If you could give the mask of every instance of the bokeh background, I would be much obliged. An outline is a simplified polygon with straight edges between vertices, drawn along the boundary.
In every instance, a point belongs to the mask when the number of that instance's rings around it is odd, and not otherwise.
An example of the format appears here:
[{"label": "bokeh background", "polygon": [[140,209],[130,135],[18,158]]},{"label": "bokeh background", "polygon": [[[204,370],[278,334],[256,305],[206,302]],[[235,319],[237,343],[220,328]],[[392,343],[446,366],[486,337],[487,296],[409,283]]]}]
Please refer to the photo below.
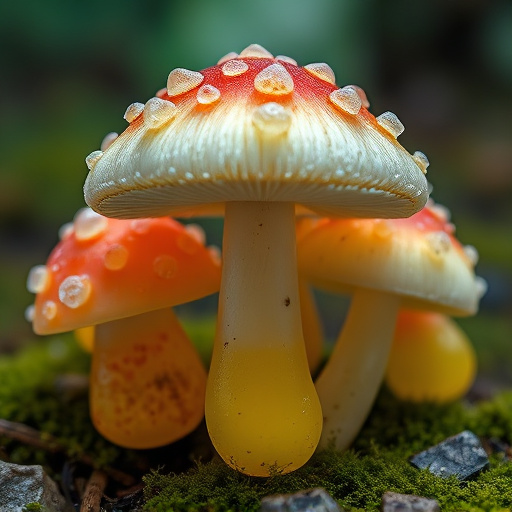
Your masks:
[{"label": "bokeh background", "polygon": [[[83,158],[99,146],[106,132],[124,130],[123,112],[132,101],[145,101],[164,85],[169,71],[177,66],[197,70],[210,66],[229,51],[239,51],[256,41],[273,53],[289,55],[302,64],[326,61],[334,68],[339,86],[354,83],[366,89],[375,116],[389,109],[397,114],[407,128],[399,141],[411,152],[422,150],[431,162],[428,174],[437,201],[450,207],[460,240],[477,247],[481,256],[478,271],[490,284],[477,317],[459,321],[475,343],[480,359],[480,382],[512,387],[512,2],[508,0],[432,0],[428,1],[344,0],[212,0],[164,1],[90,0],[83,2],[26,0],[22,2],[1,1],[0,7],[0,349],[7,352],[36,339],[23,315],[32,298],[24,287],[29,267],[44,262],[57,240],[57,229],[84,206],[82,187],[87,171]],[[320,297],[328,337],[332,337],[341,322],[340,305],[334,297]],[[205,221],[210,241],[221,244],[221,225],[216,221]],[[212,300],[201,306],[211,313]]]}]

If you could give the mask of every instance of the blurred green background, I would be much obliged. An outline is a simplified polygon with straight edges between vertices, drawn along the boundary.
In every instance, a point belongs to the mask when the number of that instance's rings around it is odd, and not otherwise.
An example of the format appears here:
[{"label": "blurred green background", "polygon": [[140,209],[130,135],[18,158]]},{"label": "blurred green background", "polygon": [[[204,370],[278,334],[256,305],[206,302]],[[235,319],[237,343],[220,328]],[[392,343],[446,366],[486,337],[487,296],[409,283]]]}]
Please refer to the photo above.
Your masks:
[{"label": "blurred green background", "polygon": [[[200,70],[215,63],[222,56],[257,41],[274,54],[286,54],[303,64],[326,61],[334,69],[339,86],[355,83],[366,89],[375,116],[387,110],[395,112],[407,128],[399,141],[411,152],[422,150],[431,160],[428,177],[434,188],[433,198],[451,208],[460,241],[477,246],[481,256],[477,272],[488,280],[489,288],[477,317],[460,321],[479,351],[482,382],[495,381],[512,387],[512,2],[508,0],[397,1],[369,0],[154,1],[91,0],[87,2],[27,0],[21,3],[7,0],[0,3],[0,348],[9,351],[34,338],[23,312],[33,299],[24,286],[29,267],[44,262],[57,240],[57,230],[84,205],[82,187],[87,171],[83,158],[98,147],[106,132],[123,130],[126,125],[122,117],[127,106],[134,101],[145,101],[164,85],[169,71],[177,66]],[[332,337],[340,323],[341,302],[321,296],[328,337]],[[221,225],[208,220],[209,241],[220,244]],[[211,312],[215,301],[203,304]]]}]

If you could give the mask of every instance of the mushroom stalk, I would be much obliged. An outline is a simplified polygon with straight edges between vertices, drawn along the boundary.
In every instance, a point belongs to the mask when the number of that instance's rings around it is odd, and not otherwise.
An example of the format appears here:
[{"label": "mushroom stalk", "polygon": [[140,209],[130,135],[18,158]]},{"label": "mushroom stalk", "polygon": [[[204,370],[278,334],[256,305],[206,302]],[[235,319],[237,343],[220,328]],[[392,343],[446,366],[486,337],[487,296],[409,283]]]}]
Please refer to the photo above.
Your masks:
[{"label": "mushroom stalk", "polygon": [[305,341],[305,345],[310,371],[314,376],[317,371],[322,361],[323,349],[323,343],[324,335],[313,293],[310,286],[306,280],[299,278],[299,292],[301,309],[302,327]]},{"label": "mushroom stalk", "polygon": [[315,450],[322,429],[322,415],[319,401],[310,376],[302,332],[297,280],[294,207],[292,203],[250,202],[231,202],[226,204],[223,250],[223,269],[220,293],[218,325],[206,393],[206,421],[214,446],[225,461],[238,470],[254,476],[268,476],[274,472],[290,472],[303,465]]},{"label": "mushroom stalk", "polygon": [[354,293],[348,315],[328,362],[319,376],[315,385],[321,401],[324,418],[324,427],[320,443],[322,447],[330,446],[333,441],[336,448],[342,450],[347,448],[352,442],[361,428],[370,410],[385,374],[397,316],[400,304],[400,297],[391,294],[359,288]]},{"label": "mushroom stalk", "polygon": [[108,439],[122,446],[139,449],[151,448],[171,443],[191,432],[201,421],[204,411],[204,397],[206,385],[206,372],[194,347],[183,330],[174,312],[169,307],[136,316],[96,325],[90,382],[90,404],[92,420],[98,431]]}]

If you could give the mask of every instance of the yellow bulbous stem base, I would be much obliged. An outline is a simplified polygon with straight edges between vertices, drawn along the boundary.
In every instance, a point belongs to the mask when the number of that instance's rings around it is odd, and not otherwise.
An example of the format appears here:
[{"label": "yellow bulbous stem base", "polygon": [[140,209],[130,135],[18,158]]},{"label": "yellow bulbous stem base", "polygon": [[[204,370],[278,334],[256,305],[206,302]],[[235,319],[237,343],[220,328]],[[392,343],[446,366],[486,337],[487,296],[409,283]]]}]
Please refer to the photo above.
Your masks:
[{"label": "yellow bulbous stem base", "polygon": [[314,452],[321,434],[322,416],[320,404],[310,376],[302,332],[298,293],[293,205],[288,203],[228,203],[226,207],[223,252],[223,274],[219,302],[219,318],[206,395],[206,422],[213,444],[220,455],[231,467],[248,475],[261,476],[290,472],[304,465]]},{"label": "yellow bulbous stem base", "polygon": [[459,399],[469,390],[476,373],[476,355],[467,336],[450,317],[438,313],[403,310],[399,314],[386,375],[386,384],[398,398],[415,402],[434,402],[443,403]]},{"label": "yellow bulbous stem base", "polygon": [[124,447],[142,449],[157,447],[176,441],[194,430],[203,417],[206,382],[206,372],[194,347],[181,327],[173,311],[168,308],[96,326],[90,381],[90,405],[92,421],[98,431],[112,442]]}]

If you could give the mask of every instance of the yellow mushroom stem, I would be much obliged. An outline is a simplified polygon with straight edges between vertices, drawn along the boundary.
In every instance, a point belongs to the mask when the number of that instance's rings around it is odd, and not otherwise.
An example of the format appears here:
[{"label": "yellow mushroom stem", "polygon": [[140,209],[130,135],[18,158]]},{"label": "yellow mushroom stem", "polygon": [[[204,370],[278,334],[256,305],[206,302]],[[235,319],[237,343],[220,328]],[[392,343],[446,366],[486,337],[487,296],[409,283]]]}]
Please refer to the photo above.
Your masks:
[{"label": "yellow mushroom stem", "polygon": [[461,398],[469,390],[476,373],[476,356],[469,340],[457,323],[448,316],[438,313],[402,310],[399,315],[386,374],[386,384],[399,399],[420,402],[429,401],[443,403]]},{"label": "yellow mushroom stem", "polygon": [[319,316],[318,311],[311,288],[305,279],[299,279],[299,293],[301,310],[302,326],[306,351],[310,372],[314,375],[322,362],[323,350],[323,331]]},{"label": "yellow mushroom stem", "polygon": [[92,421],[99,432],[113,443],[130,448],[143,449],[161,446],[176,441],[192,431],[200,423],[204,413],[204,399],[206,384],[206,372],[193,345],[183,330],[175,314],[170,307],[96,326],[90,381],[90,405]]},{"label": "yellow mushroom stem", "polygon": [[384,377],[400,302],[400,298],[396,295],[360,288],[353,293],[348,314],[330,358],[315,383],[322,406],[324,418],[324,427],[320,443],[321,448],[333,444],[336,448],[342,450],[347,448],[352,442],[361,428],[371,408]]},{"label": "yellow mushroom stem", "polygon": [[297,277],[294,214],[293,203],[245,202],[231,202],[226,205],[224,232],[222,281],[220,291],[218,324],[206,394],[206,422],[213,444],[222,458],[232,467],[246,474],[257,476],[268,476],[276,472],[287,473],[305,464],[316,448],[322,428],[322,414],[318,398],[310,376],[302,332]]},{"label": "yellow mushroom stem", "polygon": [[95,326],[90,326],[86,327],[79,328],[74,330],[74,336],[76,340],[79,345],[84,351],[88,353],[92,353],[94,348],[94,334]]}]

